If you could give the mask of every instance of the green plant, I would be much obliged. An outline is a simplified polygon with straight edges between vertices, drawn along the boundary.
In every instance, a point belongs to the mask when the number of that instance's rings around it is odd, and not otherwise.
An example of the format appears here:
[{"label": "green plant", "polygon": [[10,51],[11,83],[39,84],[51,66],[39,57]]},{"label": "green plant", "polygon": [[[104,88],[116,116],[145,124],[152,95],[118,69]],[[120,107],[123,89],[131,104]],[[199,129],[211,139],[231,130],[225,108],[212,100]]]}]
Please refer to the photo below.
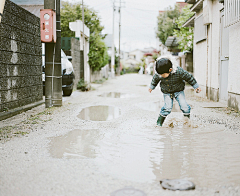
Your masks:
[{"label": "green plant", "polygon": [[155,61],[156,61],[156,60],[160,55],[158,53],[154,53],[152,57]]},{"label": "green plant", "polygon": [[174,22],[180,15],[179,7],[176,4],[174,8],[170,6],[162,13],[159,14],[158,19],[158,23],[157,36],[164,45],[166,41],[168,37],[169,36],[173,36],[174,28],[176,28],[177,27],[175,22]]},{"label": "green plant", "polygon": [[139,65],[138,67],[129,67],[125,68],[125,73],[138,73],[140,69]]},{"label": "green plant", "polygon": [[89,89],[88,84],[83,80],[85,79],[80,79],[80,80],[77,85],[77,89],[81,90],[82,91],[88,91]]},{"label": "green plant", "polygon": [[192,51],[193,47],[193,43],[194,35],[193,27],[182,27],[182,26],[189,18],[193,16],[194,13],[190,11],[190,5],[189,5],[185,7],[184,7],[179,18],[176,20],[176,24],[178,25],[178,29],[175,29],[174,32],[174,36],[176,36],[179,44],[178,48],[182,50],[180,51]]},{"label": "green plant", "polygon": [[[84,9],[84,21],[85,25],[90,29],[89,46],[90,45],[89,51],[89,55],[88,53],[89,58],[88,62],[90,66],[93,71],[98,71],[108,63],[108,56],[107,49],[106,45],[103,40],[104,39],[106,35],[101,33],[104,28],[100,23],[100,19],[95,10],[91,9],[87,6],[85,4]],[[72,22],[78,20],[82,20],[82,5],[79,3],[70,3],[66,1],[62,1],[64,2],[61,2],[61,35],[63,37],[74,37],[74,32],[69,29],[69,22]]]},{"label": "green plant", "polygon": [[101,84],[105,82],[105,81],[109,79],[106,78],[101,78],[103,79],[96,80],[92,83],[98,84]]},{"label": "green plant", "polygon": [[3,110],[3,112],[8,112],[10,110],[6,107],[4,107]]}]

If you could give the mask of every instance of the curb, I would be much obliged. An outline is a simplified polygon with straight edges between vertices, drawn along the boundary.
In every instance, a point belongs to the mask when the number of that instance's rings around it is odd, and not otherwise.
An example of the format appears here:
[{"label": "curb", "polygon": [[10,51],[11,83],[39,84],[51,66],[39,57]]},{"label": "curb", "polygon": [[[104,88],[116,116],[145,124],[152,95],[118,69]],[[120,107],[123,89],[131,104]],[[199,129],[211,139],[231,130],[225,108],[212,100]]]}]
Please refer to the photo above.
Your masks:
[{"label": "curb", "polygon": [[27,106],[20,107],[10,110],[7,112],[1,112],[0,115],[0,121],[4,120],[11,117],[26,111],[38,106],[44,104],[45,102],[46,101],[42,100],[41,101],[26,105]]}]

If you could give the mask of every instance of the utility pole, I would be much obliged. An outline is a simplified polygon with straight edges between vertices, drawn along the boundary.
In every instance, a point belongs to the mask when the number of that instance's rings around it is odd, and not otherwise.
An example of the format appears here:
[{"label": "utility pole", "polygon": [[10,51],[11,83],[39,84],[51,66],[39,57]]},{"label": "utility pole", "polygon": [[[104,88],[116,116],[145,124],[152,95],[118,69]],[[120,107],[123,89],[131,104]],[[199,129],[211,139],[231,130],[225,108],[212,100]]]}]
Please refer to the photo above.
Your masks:
[{"label": "utility pole", "polygon": [[121,0],[120,0],[119,11],[119,57],[118,61],[119,59],[118,65],[119,63],[118,70],[118,75],[120,75],[120,63],[121,57],[120,42],[121,28]]},{"label": "utility pole", "polygon": [[57,34],[56,32],[57,37],[56,44],[54,43],[45,43],[45,104],[46,108],[54,106],[62,106],[62,80],[61,59],[61,40],[60,19],[60,0],[44,0],[44,9],[53,9],[56,13],[56,28]]},{"label": "utility pole", "polygon": [[1,0],[0,3],[0,22],[1,24],[1,19],[3,15],[3,12],[5,4],[5,0]]},{"label": "utility pole", "polygon": [[84,26],[84,4],[83,0],[82,1],[82,22],[83,34],[82,38],[83,37],[82,41],[83,49],[81,57],[83,59],[80,61],[82,65],[81,64],[82,68],[83,69],[79,69],[82,70],[82,73],[80,73],[80,78],[83,78],[84,81],[84,74],[85,68],[84,70],[85,66],[85,41]]},{"label": "utility pole", "polygon": [[111,72],[113,78],[115,74],[114,72],[115,58],[115,52],[114,37],[114,22],[115,8],[115,0],[113,0],[113,25],[112,29],[113,27],[112,32],[112,48],[111,63]]}]

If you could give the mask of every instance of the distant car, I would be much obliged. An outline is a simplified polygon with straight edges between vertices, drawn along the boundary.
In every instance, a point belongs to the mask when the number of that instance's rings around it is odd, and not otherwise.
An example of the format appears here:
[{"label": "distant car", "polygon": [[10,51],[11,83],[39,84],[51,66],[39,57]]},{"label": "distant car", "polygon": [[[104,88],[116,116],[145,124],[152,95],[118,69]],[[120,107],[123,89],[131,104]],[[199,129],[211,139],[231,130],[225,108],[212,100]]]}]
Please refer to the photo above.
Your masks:
[{"label": "distant car", "polygon": [[[62,87],[63,95],[65,96],[69,96],[72,94],[74,82],[75,77],[73,68],[72,64],[68,59],[68,58],[63,51],[62,49],[61,51],[61,61],[62,67]],[[42,59],[43,64],[42,67],[42,72],[43,90],[43,95],[45,95],[45,63],[45,55],[43,52]]]}]

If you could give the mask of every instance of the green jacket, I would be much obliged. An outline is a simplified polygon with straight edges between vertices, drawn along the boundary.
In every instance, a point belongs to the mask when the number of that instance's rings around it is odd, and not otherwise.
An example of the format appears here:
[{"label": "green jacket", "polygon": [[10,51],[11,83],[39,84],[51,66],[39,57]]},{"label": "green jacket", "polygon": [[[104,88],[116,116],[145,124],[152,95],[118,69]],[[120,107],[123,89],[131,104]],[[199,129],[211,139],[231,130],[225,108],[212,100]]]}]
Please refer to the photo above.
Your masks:
[{"label": "green jacket", "polygon": [[189,83],[195,89],[199,87],[199,86],[195,78],[188,72],[180,67],[177,67],[177,69],[175,73],[170,73],[170,75],[166,78],[161,77],[159,74],[155,74],[151,82],[150,88],[154,90],[155,88],[158,84],[160,81],[160,87],[162,92],[166,94],[171,93],[179,92],[184,90],[185,88],[185,81]]}]

